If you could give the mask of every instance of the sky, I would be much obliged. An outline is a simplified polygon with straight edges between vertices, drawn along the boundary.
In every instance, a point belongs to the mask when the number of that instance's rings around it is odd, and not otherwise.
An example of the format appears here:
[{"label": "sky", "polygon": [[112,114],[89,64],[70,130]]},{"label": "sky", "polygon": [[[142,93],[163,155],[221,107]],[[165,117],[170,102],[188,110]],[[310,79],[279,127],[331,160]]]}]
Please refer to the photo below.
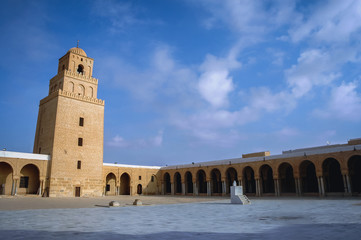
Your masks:
[{"label": "sky", "polygon": [[80,40],[79,45],[94,61],[93,77],[98,78],[98,98],[105,100],[104,139],[104,162],[161,166],[241,157],[245,153],[269,151],[273,154],[280,154],[285,150],[332,144],[346,143],[349,139],[361,137],[361,1],[342,0],[316,1],[197,0],[177,0],[127,1],[105,0],[94,1],[82,0],[76,1],[2,0],[0,10],[0,85],[0,127],[0,148],[20,152],[32,152],[37,118],[39,101],[47,96],[49,80],[57,73],[58,60]]}]

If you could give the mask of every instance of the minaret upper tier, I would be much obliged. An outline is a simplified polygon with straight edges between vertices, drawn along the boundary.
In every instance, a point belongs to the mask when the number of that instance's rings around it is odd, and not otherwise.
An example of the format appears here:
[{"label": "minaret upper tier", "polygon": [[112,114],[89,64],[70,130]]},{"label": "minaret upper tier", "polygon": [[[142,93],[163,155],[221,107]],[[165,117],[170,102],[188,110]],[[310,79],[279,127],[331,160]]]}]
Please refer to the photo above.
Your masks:
[{"label": "minaret upper tier", "polygon": [[49,95],[54,92],[59,90],[73,94],[81,96],[93,98],[97,98],[97,88],[98,80],[92,77],[93,65],[94,61],[93,58],[89,58],[83,49],[76,47],[69,50],[64,56],[59,59],[58,70],[57,75],[50,80],[49,87]]}]

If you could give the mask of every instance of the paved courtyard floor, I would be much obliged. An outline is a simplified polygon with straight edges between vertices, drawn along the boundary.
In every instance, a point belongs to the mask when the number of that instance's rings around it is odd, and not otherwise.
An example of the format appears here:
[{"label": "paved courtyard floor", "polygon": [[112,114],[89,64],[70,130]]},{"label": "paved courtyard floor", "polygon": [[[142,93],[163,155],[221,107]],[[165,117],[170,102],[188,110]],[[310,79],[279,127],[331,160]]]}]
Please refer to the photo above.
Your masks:
[{"label": "paved courtyard floor", "polygon": [[[29,199],[28,197],[14,199],[6,198],[0,199],[0,239],[149,239],[241,239],[361,239],[361,199],[329,199],[307,198],[303,199],[295,198],[280,199],[272,198],[254,198],[251,205],[235,205],[225,198],[201,198],[173,197],[146,197],[142,199],[143,203],[151,205],[139,206],[133,206],[129,205],[136,197],[124,198],[111,197],[99,198],[91,198],[88,203],[92,207],[84,208],[64,208],[49,208],[49,202],[45,203],[47,209],[3,210],[8,200]],[[120,200],[122,207],[106,208],[107,203],[114,198]],[[42,198],[33,197],[30,201],[36,200],[41,202]],[[68,204],[78,199],[69,199]],[[57,203],[58,199],[51,201]],[[79,200],[87,202],[83,199]]]}]

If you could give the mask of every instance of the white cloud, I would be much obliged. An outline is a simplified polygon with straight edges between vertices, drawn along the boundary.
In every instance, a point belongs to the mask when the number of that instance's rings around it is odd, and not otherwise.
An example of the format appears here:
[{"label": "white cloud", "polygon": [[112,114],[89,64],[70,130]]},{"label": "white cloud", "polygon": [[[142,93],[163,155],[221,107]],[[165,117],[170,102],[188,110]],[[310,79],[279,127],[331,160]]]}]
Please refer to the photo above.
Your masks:
[{"label": "white cloud", "polygon": [[108,147],[109,146],[121,148],[140,148],[157,147],[161,147],[163,143],[163,132],[161,129],[156,136],[146,139],[126,140],[122,137],[118,135],[114,136],[111,141],[107,142]]},{"label": "white cloud", "polygon": [[313,11],[309,14],[304,14],[303,19],[298,22],[290,31],[291,39],[296,42],[309,38],[326,43],[348,42],[352,34],[361,30],[361,2],[357,0],[345,0],[341,1],[337,0],[331,0],[326,3],[323,2],[313,7]]},{"label": "white cloud", "polygon": [[343,83],[339,86],[332,89],[330,98],[328,103],[325,109],[318,109],[314,111],[315,115],[324,118],[332,118],[344,120],[349,121],[357,121],[361,120],[361,96],[359,92],[357,92],[357,86],[356,82],[351,82],[349,83]]},{"label": "white cloud", "polygon": [[240,67],[241,65],[239,62],[231,58],[224,59],[218,58],[212,55],[207,55],[205,60],[200,67],[202,73],[199,79],[198,89],[202,97],[206,100],[213,106],[217,108],[227,106],[228,102],[228,94],[234,89],[232,77],[229,74],[230,70]]},{"label": "white cloud", "polygon": [[344,59],[335,59],[333,54],[329,52],[324,51],[317,49],[313,49],[302,52],[297,61],[297,64],[292,66],[291,68],[285,71],[287,81],[291,89],[292,93],[295,98],[301,97],[308,93],[314,86],[323,85],[327,85],[342,75],[337,71],[338,67],[336,66]]}]

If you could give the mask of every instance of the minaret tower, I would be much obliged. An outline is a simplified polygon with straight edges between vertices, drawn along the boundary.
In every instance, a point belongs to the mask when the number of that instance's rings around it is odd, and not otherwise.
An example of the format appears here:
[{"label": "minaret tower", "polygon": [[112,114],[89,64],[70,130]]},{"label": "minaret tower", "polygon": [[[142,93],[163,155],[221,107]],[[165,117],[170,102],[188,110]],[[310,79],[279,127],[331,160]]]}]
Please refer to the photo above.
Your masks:
[{"label": "minaret tower", "polygon": [[98,80],[92,77],[94,59],[88,57],[84,50],[78,47],[69,50],[64,56],[59,59],[58,72],[50,81],[49,86],[49,95],[40,101],[36,132],[33,153],[51,154],[51,160],[48,165],[48,174],[46,184],[46,190],[49,196],[102,196],[103,140],[104,118],[104,101],[97,98],[97,94]]}]

